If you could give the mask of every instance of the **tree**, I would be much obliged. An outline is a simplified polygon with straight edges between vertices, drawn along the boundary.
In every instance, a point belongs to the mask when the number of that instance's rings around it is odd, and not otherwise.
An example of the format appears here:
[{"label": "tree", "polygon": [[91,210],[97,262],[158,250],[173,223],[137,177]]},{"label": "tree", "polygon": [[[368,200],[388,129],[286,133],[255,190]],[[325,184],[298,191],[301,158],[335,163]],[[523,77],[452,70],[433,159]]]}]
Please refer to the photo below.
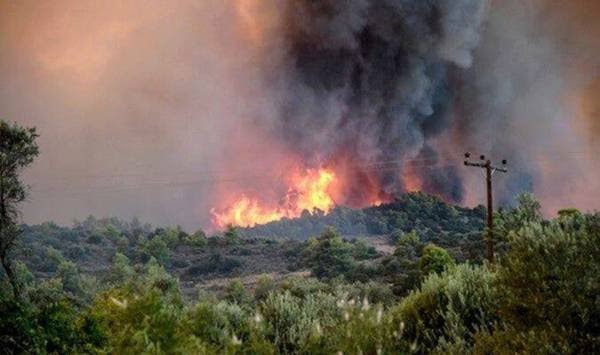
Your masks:
[{"label": "tree", "polygon": [[409,233],[404,233],[396,236],[397,242],[394,254],[383,260],[384,272],[389,277],[393,287],[394,293],[398,295],[404,295],[420,283],[419,261],[424,245],[420,240],[414,229]]},{"label": "tree", "polygon": [[420,259],[419,263],[419,267],[420,271],[423,276],[429,275],[431,273],[440,273],[450,266],[454,265],[454,261],[451,255],[444,249],[437,246],[433,244],[429,244],[423,249],[423,253]]},{"label": "tree", "polygon": [[20,179],[20,174],[24,168],[30,165],[39,154],[39,150],[36,140],[38,136],[35,128],[25,128],[14,124],[10,124],[4,121],[0,121],[0,261],[12,288],[14,297],[19,298],[19,282],[14,272],[11,260],[11,252],[14,248],[16,240],[20,233],[18,225],[19,212],[18,205],[27,198],[27,187]]},{"label": "tree", "polygon": [[495,214],[495,236],[501,243],[505,243],[510,233],[518,232],[523,227],[531,223],[538,223],[542,221],[543,217],[541,211],[541,205],[532,194],[526,193],[517,196],[516,200],[518,204],[515,208],[507,210],[501,209]]},{"label": "tree", "polygon": [[[473,335],[479,331],[489,331],[497,321],[496,309],[495,305],[498,299],[493,285],[495,275],[485,266],[472,266],[468,264],[460,264],[455,267],[451,267],[440,273],[433,273],[426,277],[420,287],[412,292],[402,300],[400,304],[390,309],[393,328],[402,330],[402,336],[395,341],[412,343],[416,348],[414,353],[422,354],[426,353],[447,354],[472,353],[469,349],[474,341]],[[485,354],[493,354],[498,352],[481,352]]]},{"label": "tree", "polygon": [[539,344],[534,339],[544,339],[547,347],[555,353],[598,353],[600,346],[600,305],[599,301],[600,287],[598,276],[600,272],[600,231],[597,224],[597,215],[574,214],[570,216],[562,216],[548,223],[531,223],[509,236],[510,247],[504,257],[499,260],[498,278],[497,282],[499,308],[498,313],[504,322],[504,329],[498,329],[493,336],[493,348],[489,353],[498,353],[501,347],[511,346],[510,353],[525,353],[538,351]]},{"label": "tree", "polygon": [[161,265],[165,265],[168,261],[170,256],[170,252],[167,244],[161,235],[155,235],[150,239],[146,241],[142,244],[143,254],[148,258],[152,257],[156,259]]},{"label": "tree", "polygon": [[232,225],[227,225],[227,229],[224,233],[224,237],[227,244],[228,245],[236,245],[240,243],[240,239],[239,230],[238,228]]},{"label": "tree", "polygon": [[309,250],[308,263],[311,269],[313,275],[319,278],[332,278],[339,275],[343,275],[351,271],[356,267],[357,263],[353,257],[352,245],[344,241],[335,230],[331,228],[327,228],[323,232],[321,236],[312,242],[312,245],[309,245]]}]

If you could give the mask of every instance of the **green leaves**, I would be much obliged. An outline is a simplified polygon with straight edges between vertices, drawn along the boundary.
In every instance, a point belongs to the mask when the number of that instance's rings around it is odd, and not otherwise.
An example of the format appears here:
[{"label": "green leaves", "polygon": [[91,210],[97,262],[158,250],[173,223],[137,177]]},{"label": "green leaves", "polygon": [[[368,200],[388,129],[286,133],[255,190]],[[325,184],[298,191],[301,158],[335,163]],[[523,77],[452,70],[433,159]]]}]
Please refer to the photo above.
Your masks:
[{"label": "green leaves", "polygon": [[327,228],[321,236],[309,245],[307,263],[310,267],[313,275],[319,278],[331,278],[342,275],[353,270],[357,266],[357,262],[354,258],[354,254],[352,245],[344,241],[332,228]]},{"label": "green leaves", "polygon": [[36,142],[37,134],[35,128],[26,128],[0,120],[0,262],[11,284],[14,298],[19,298],[19,283],[12,269],[12,264],[9,255],[20,232],[17,219],[19,215],[18,205],[27,198],[27,187],[20,181],[19,176],[22,169],[32,163],[39,153],[39,149]]},{"label": "green leaves", "polygon": [[429,275],[431,273],[441,273],[449,267],[454,265],[454,260],[446,250],[435,245],[431,243],[424,247],[421,257],[419,261],[419,268],[422,275],[425,276]]},{"label": "green leaves", "polygon": [[506,323],[506,330],[512,334],[522,334],[534,329],[552,338],[566,338],[574,353],[589,353],[600,347],[600,279],[600,229],[593,227],[597,216],[570,213],[548,223],[531,223],[512,233],[509,242],[510,247],[506,255],[500,259],[500,266],[498,270],[499,312]]}]

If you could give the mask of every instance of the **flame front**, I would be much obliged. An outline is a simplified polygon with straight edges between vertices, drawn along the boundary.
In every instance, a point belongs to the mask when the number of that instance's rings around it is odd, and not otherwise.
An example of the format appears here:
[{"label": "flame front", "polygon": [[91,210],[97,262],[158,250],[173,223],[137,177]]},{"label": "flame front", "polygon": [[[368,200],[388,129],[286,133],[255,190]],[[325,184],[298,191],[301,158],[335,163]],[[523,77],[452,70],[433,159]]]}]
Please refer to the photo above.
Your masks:
[{"label": "flame front", "polygon": [[335,172],[331,170],[322,168],[317,170],[309,169],[302,173],[292,175],[290,187],[277,206],[270,206],[257,199],[243,195],[228,207],[221,210],[212,209],[213,223],[220,228],[230,225],[249,227],[259,224],[263,224],[281,219],[285,217],[290,218],[299,217],[305,210],[311,212],[318,210],[328,213],[335,205],[332,193],[337,180]]}]

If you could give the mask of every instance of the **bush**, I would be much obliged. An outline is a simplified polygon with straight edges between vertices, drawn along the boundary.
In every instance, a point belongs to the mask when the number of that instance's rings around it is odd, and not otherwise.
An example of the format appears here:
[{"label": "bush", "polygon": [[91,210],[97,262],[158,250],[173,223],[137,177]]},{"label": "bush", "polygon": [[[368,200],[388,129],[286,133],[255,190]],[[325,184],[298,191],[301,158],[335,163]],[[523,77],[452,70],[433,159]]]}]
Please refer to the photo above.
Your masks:
[{"label": "bush", "polygon": [[259,307],[260,313],[264,319],[265,325],[264,335],[268,341],[274,344],[279,353],[287,354],[299,352],[305,345],[314,331],[319,327],[326,327],[333,326],[339,314],[334,296],[320,293],[308,296],[304,299],[293,296],[290,292],[285,291],[281,293],[271,293]]},{"label": "bush", "polygon": [[244,284],[238,279],[236,279],[231,281],[227,287],[226,292],[225,299],[230,302],[242,305],[250,303],[251,299],[250,295],[248,293],[245,288]]},{"label": "bush", "polygon": [[171,299],[165,299],[161,291],[152,287],[135,293],[125,289],[114,289],[100,295],[91,310],[93,318],[99,322],[107,334],[109,353],[123,353],[172,352],[178,345],[176,334],[178,327],[178,320],[182,312],[181,304],[172,303]]},{"label": "bush", "polygon": [[168,262],[170,253],[167,244],[161,236],[156,235],[150,239],[145,241],[142,245],[142,254],[146,260],[153,258],[157,260],[161,265],[165,265]]},{"label": "bush", "polygon": [[37,325],[34,307],[29,304],[15,301],[8,293],[0,293],[0,329],[0,348],[8,354],[13,353],[41,353],[44,348],[44,339],[40,333],[41,331]]},{"label": "bush", "polygon": [[[384,315],[384,308],[380,305],[371,305],[367,298],[359,299],[346,299],[342,298],[337,301],[337,305],[339,317],[334,324],[322,326],[318,323],[315,323],[314,329],[302,353],[313,354],[399,354],[408,352],[408,347],[406,343],[401,341],[400,335],[392,333],[389,320]],[[397,342],[392,341],[395,337]]]},{"label": "bush", "polygon": [[242,265],[242,262],[236,258],[223,257],[220,253],[214,253],[205,261],[191,266],[186,270],[185,274],[192,276],[197,276],[210,273],[215,273],[226,274],[230,273]]},{"label": "bush", "polygon": [[353,257],[357,260],[367,260],[376,258],[380,255],[373,246],[369,246],[364,240],[358,240],[353,243]]},{"label": "bush", "polygon": [[267,275],[262,275],[258,278],[256,287],[254,292],[254,296],[255,300],[259,301],[263,301],[268,295],[268,294],[276,289],[275,283],[273,279]]},{"label": "bush", "polygon": [[237,245],[241,243],[241,239],[239,230],[236,226],[229,225],[224,233],[224,238],[227,246],[228,245]]},{"label": "bush", "polygon": [[107,282],[113,285],[120,284],[132,280],[135,274],[134,270],[130,264],[130,261],[124,254],[117,252],[113,258],[113,263],[107,274],[106,279]]},{"label": "bush", "polygon": [[312,274],[316,277],[326,279],[342,275],[356,267],[357,263],[353,257],[352,244],[345,242],[333,229],[329,228],[324,231],[320,237],[309,244],[307,262],[311,269]]},{"label": "bush", "polygon": [[447,348],[459,348],[466,349],[474,342],[473,337],[477,331],[491,328],[496,320],[494,304],[498,301],[493,288],[494,275],[485,267],[476,267],[463,264],[451,268],[439,274],[432,274],[426,279],[418,290],[412,292],[397,306],[392,311],[395,325],[395,329],[403,329],[404,338],[410,343],[416,345],[418,351],[422,353],[437,349],[442,352]]},{"label": "bush", "polygon": [[[504,327],[494,334],[494,347],[512,346],[514,351],[536,351],[537,341],[524,341],[534,334],[549,340],[548,347],[553,348],[554,352],[563,352],[566,343],[570,353],[596,353],[600,351],[600,284],[598,280],[600,269],[600,231],[595,223],[596,216],[585,216],[581,214],[564,215],[550,223],[531,223],[509,235],[509,249],[506,255],[500,259],[500,266],[498,270],[497,286],[499,294],[499,313],[504,322]],[[508,341],[510,336],[522,341]]]},{"label": "bush", "polygon": [[419,261],[419,269],[422,276],[426,276],[432,273],[441,273],[449,267],[454,265],[454,260],[446,250],[435,245],[430,243],[423,250],[422,255]]},{"label": "bush", "polygon": [[105,351],[111,353],[166,353],[175,352],[186,340],[182,337],[178,336],[179,322],[182,316],[183,304],[179,291],[177,280],[168,275],[155,259],[151,259],[147,265],[143,275],[120,286],[111,289],[99,294],[86,315],[87,323],[95,324],[94,328],[105,334],[107,340]]},{"label": "bush", "polygon": [[205,247],[208,243],[207,237],[203,231],[200,230],[184,238],[184,243],[193,247],[199,247],[197,248]]},{"label": "bush", "polygon": [[9,289],[0,289],[0,350],[2,354],[23,353],[83,353],[90,349],[101,346],[103,337],[94,337],[90,324],[80,320],[79,310],[73,302],[67,298],[61,288],[61,284],[54,280],[29,289],[30,297],[25,296],[20,300],[16,300],[4,293]]}]

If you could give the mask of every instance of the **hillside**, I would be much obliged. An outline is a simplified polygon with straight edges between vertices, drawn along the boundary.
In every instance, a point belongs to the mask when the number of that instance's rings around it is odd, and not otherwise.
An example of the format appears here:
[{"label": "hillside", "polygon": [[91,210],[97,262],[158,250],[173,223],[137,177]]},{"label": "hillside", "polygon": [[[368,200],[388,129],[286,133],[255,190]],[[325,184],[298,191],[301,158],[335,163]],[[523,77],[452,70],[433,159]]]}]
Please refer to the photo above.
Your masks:
[{"label": "hillside", "polygon": [[182,289],[189,295],[206,286],[208,281],[237,278],[251,279],[257,275],[270,274],[279,277],[308,268],[302,257],[310,237],[320,235],[327,227],[332,227],[353,245],[366,246],[371,249],[373,258],[381,259],[392,251],[395,241],[404,234],[414,230],[422,243],[432,242],[448,249],[457,260],[479,260],[481,256],[481,233],[484,215],[482,208],[470,209],[448,205],[437,198],[420,193],[404,195],[392,203],[360,210],[338,207],[329,215],[305,213],[301,218],[275,222],[252,228],[232,229],[213,236],[206,236],[202,230],[189,234],[177,227],[156,228],[135,220],[128,222],[114,218],[98,219],[91,216],[83,221],[76,221],[72,227],[59,226],[51,222],[38,225],[23,225],[24,234],[17,253],[37,278],[49,279],[58,273],[61,263],[70,262],[83,274],[91,276],[100,282],[108,278],[117,253],[123,254],[134,264],[144,265],[153,257],[171,274],[180,280]]},{"label": "hillside", "polygon": [[253,236],[286,237],[303,240],[318,235],[327,226],[333,227],[344,236],[355,236],[386,235],[400,232],[408,232],[414,230],[425,241],[436,241],[451,242],[456,237],[460,238],[465,234],[482,231],[484,225],[485,211],[482,205],[473,209],[450,205],[444,202],[437,197],[420,192],[403,194],[393,202],[357,210],[344,207],[337,207],[327,214],[317,211],[312,214],[307,211],[299,218],[293,219],[284,219],[263,225],[243,229],[244,235]]},{"label": "hillside", "polygon": [[[473,229],[482,223],[478,210],[460,209],[423,194],[409,194],[390,204],[359,211],[348,210],[348,216],[363,215],[367,226],[379,218],[381,227],[400,226],[400,216],[415,219],[386,234],[343,237],[327,226],[316,236],[301,241],[283,236],[267,238],[254,236],[265,232],[265,226],[241,230],[230,228],[218,235],[208,237],[201,231],[190,234],[178,228],[155,228],[141,223],[91,217],[68,228],[49,223],[24,227],[15,270],[23,287],[23,300],[10,298],[7,282],[0,282],[0,345],[43,350],[32,353],[126,353],[134,347],[135,352],[233,354],[335,353],[340,348],[347,354],[364,348],[366,353],[430,353],[430,348],[439,353],[598,353],[598,273],[600,214],[585,214],[573,209],[562,210],[555,220],[543,220],[539,203],[529,196],[520,196],[517,208],[496,212],[498,264],[490,269],[487,263],[479,263],[483,249],[481,233]],[[308,217],[323,227],[328,216],[307,216],[269,226],[280,228],[287,223],[303,225]],[[377,251],[370,242],[386,240],[390,252]]]}]

